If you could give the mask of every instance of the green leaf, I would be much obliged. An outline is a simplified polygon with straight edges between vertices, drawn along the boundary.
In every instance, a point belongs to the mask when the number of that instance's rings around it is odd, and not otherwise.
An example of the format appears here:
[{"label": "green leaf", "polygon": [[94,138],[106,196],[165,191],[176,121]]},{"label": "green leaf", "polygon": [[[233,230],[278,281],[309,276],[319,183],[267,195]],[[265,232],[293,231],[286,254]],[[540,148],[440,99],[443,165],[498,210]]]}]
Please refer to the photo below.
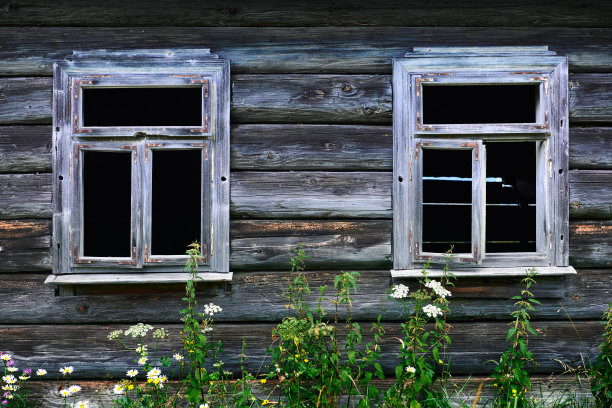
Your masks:
[{"label": "green leaf", "polygon": [[515,334],[516,330],[516,329],[517,328],[513,327],[509,329],[507,336],[505,341],[507,341]]},{"label": "green leaf", "polygon": [[410,404],[410,408],[421,408],[421,407],[420,403],[416,400],[412,400]]}]

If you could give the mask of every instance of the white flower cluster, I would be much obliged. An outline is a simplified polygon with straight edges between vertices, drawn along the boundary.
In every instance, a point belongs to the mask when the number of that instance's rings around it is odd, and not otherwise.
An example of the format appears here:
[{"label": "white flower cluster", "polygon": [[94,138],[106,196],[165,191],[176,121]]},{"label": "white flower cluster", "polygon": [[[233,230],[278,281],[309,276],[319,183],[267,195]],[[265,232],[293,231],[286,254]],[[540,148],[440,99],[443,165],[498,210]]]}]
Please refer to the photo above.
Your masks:
[{"label": "white flower cluster", "polygon": [[442,298],[446,298],[447,296],[451,296],[451,292],[443,287],[441,283],[437,281],[433,280],[431,280],[425,284],[425,286],[433,290],[436,294]]},{"label": "white flower cluster", "polygon": [[74,395],[80,391],[81,391],[81,387],[77,385],[73,385],[68,388],[67,388],[60,390],[60,396],[61,396],[65,398]]},{"label": "white flower cluster", "polygon": [[13,375],[7,375],[2,377],[3,382],[4,382],[7,384],[15,384],[17,381],[16,377]]},{"label": "white flower cluster", "polygon": [[113,340],[119,338],[123,332],[122,330],[114,330],[108,335],[108,339],[111,340]]},{"label": "white flower cluster", "polygon": [[147,382],[152,384],[157,385],[161,388],[163,388],[163,384],[168,380],[166,376],[164,376],[159,368],[155,367],[147,372]]},{"label": "white flower cluster", "polygon": [[166,329],[162,328],[158,328],[160,329],[156,329],[153,333],[153,338],[158,339],[163,339],[169,337],[169,334]]},{"label": "white flower cluster", "polygon": [[141,323],[137,323],[139,324],[132,326],[123,333],[127,336],[131,336],[130,335],[134,338],[142,337],[146,336],[146,335],[148,331],[153,329],[154,328],[150,325]]},{"label": "white flower cluster", "polygon": [[0,359],[4,360],[5,361],[10,361],[11,359],[11,355],[9,354],[7,354],[3,352],[1,353],[0,354]]},{"label": "white flower cluster", "polygon": [[408,297],[409,288],[405,285],[401,284],[397,285],[392,286],[392,292],[390,296],[394,298],[399,299]]},{"label": "white flower cluster", "polygon": [[425,314],[430,317],[434,318],[440,315],[442,315],[442,310],[434,305],[428,304],[422,309]]},{"label": "white flower cluster", "polygon": [[89,408],[90,406],[90,405],[88,401],[78,401],[75,406],[77,408]]},{"label": "white flower cluster", "polygon": [[212,303],[211,303],[204,305],[204,314],[207,315],[211,316],[211,317],[218,313],[222,311],[222,308]]}]

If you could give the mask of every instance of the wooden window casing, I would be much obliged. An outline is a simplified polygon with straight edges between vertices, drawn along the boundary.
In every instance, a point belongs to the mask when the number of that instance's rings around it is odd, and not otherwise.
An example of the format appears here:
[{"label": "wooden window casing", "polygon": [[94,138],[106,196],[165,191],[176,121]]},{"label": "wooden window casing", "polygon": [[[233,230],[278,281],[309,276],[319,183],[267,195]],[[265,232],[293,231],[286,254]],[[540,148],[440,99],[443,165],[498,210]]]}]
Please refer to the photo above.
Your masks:
[{"label": "wooden window casing", "polygon": [[[54,75],[54,168],[53,273],[46,283],[60,285],[183,281],[189,277],[182,270],[187,259],[187,241],[181,253],[171,250],[156,252],[152,245],[154,232],[152,201],[155,194],[153,162],[156,152],[178,152],[178,156],[167,155],[163,157],[181,157],[181,152],[196,162],[190,168],[196,168],[198,174],[189,176],[196,196],[183,194],[198,203],[190,205],[192,216],[199,225],[192,228],[202,246],[203,262],[198,266],[204,280],[231,281],[232,274],[229,270],[229,61],[218,58],[207,50],[134,50],[127,52],[92,51],[75,53],[71,58],[56,64]],[[88,201],[113,201],[113,176],[122,179],[127,175],[110,173],[108,180],[97,175],[86,180],[97,180],[105,192],[96,192],[96,181],[84,181],[85,157],[97,157],[100,161],[92,160],[87,174],[95,174],[95,163],[103,163],[105,153],[130,155],[130,238],[125,237],[125,225],[117,229],[122,237],[113,237],[111,227],[108,239],[119,239],[122,243],[120,254],[105,255],[99,248],[101,240],[95,240],[98,248],[92,252],[85,232],[96,216],[95,210],[84,211],[85,197],[93,197]],[[130,123],[128,110],[132,102],[118,101],[121,111],[114,110],[117,118],[104,119],[104,112],[97,112],[89,122],[84,117],[84,101],[98,90],[104,90],[101,101],[88,106],[89,112],[93,109],[116,108],[108,98],[145,95],[189,95],[188,105],[181,105],[181,101],[144,101],[139,112],[141,118]],[[182,120],[168,120],[168,126],[157,118],[141,120],[150,108],[167,110],[181,119],[180,109],[189,108],[191,117],[184,125],[178,125]],[[168,201],[185,199],[179,189],[166,187],[171,193],[161,191],[157,194],[169,194]],[[180,182],[180,174],[161,169],[169,174],[165,186],[172,186],[172,177]],[[104,218],[104,202],[99,209],[102,223],[112,221],[112,214]],[[128,253],[123,253],[123,241],[130,241]],[[122,210],[122,219],[127,217],[125,205]],[[187,88],[190,92],[171,92]],[[180,217],[179,210],[170,215]]]},{"label": "wooden window casing", "polygon": [[[568,263],[568,124],[567,59],[540,47],[484,47],[480,48],[440,48],[418,49],[393,62],[394,146],[393,231],[393,277],[418,277],[424,264],[428,261],[432,264],[434,274],[440,274],[440,267],[447,259],[442,252],[426,252],[422,250],[423,203],[422,154],[425,149],[456,149],[472,144],[478,151],[478,166],[474,157],[473,166],[481,171],[473,182],[472,219],[472,252],[455,254],[451,260],[454,274],[469,276],[497,276],[522,275],[527,268],[535,267],[542,274],[562,275],[576,273]],[[488,252],[486,239],[487,209],[493,205],[486,202],[486,182],[487,145],[495,142],[514,143],[528,142],[534,145],[535,222],[532,227],[535,231],[534,251]],[[439,115],[426,112],[436,106],[423,101],[431,87],[450,87],[446,89],[436,88],[440,95],[452,95],[460,99],[443,107],[452,110],[453,103],[469,117],[465,120],[449,111]],[[468,111],[473,106],[492,112],[496,104],[506,111],[522,101],[496,100],[496,93],[526,95],[526,113],[502,112],[489,121],[485,113]],[[491,95],[491,101],[469,100],[467,92]],[[521,157],[516,157],[517,170],[521,165]],[[449,205],[453,205],[453,197],[448,197]]]}]

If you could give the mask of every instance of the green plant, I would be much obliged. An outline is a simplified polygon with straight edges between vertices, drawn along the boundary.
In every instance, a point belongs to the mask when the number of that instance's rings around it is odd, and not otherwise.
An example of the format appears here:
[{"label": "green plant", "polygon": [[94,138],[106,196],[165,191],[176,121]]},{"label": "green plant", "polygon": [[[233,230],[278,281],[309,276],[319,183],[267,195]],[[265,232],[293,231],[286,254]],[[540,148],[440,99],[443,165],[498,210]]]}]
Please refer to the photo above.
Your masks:
[{"label": "green plant", "polygon": [[[335,297],[332,301],[335,311],[333,323],[325,320],[326,312],[323,306],[327,287],[320,287],[315,312],[310,307],[305,297],[311,293],[304,271],[306,255],[300,245],[295,251],[295,256],[291,258],[291,278],[286,294],[288,303],[287,308],[291,314],[275,327],[272,334],[276,344],[267,351],[273,356],[268,378],[278,380],[278,402],[283,399],[287,407],[334,407],[338,405],[339,396],[345,394],[349,396],[348,405],[355,396],[360,407],[366,407],[378,399],[378,390],[370,383],[374,376],[382,377],[382,369],[376,361],[380,356],[377,344],[382,330],[379,323],[373,341],[362,347],[362,331],[360,325],[351,321],[351,312],[352,304],[351,293],[357,290],[358,272],[342,272],[334,279]],[[339,309],[343,304],[346,309],[346,319],[343,332],[339,330]],[[271,402],[266,399],[263,404]],[[361,390],[365,391],[363,396]]]},{"label": "green plant", "polygon": [[599,408],[607,408],[612,406],[612,303],[610,303],[602,316],[604,326],[603,341],[599,346],[601,351],[596,362],[591,371],[591,391]]},{"label": "green plant", "polygon": [[520,281],[526,286],[520,295],[512,297],[511,300],[516,300],[515,304],[516,310],[510,315],[514,318],[505,340],[510,342],[509,349],[502,354],[493,374],[495,380],[493,385],[496,389],[496,394],[492,406],[500,408],[524,408],[530,406],[525,394],[532,388],[529,374],[527,370],[528,366],[538,366],[528,348],[529,334],[538,336],[536,331],[530,325],[530,314],[540,302],[534,298],[533,294],[530,290],[531,286],[536,283],[534,278],[536,274],[534,268],[526,271],[526,277]]},{"label": "green plant", "polygon": [[[443,382],[448,376],[448,361],[444,362],[444,349],[452,343],[449,336],[450,326],[446,320],[450,312],[448,297],[452,294],[446,287],[452,286],[450,273],[447,262],[440,281],[429,279],[427,273],[428,263],[423,267],[419,290],[409,294],[409,288],[402,284],[393,286],[390,297],[401,306],[405,322],[401,324],[403,339],[399,339],[401,345],[399,352],[400,361],[395,370],[396,381],[385,394],[385,406],[418,408],[423,407],[450,407],[448,400],[434,384],[438,381]],[[433,327],[426,326],[433,318]]]}]

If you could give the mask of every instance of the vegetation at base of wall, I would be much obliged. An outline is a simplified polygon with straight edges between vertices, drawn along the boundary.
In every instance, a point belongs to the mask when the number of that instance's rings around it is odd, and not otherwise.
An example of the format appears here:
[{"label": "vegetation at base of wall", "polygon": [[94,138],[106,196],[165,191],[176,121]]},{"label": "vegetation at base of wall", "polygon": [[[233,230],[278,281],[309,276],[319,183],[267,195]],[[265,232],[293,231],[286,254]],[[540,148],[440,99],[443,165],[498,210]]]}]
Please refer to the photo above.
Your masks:
[{"label": "vegetation at base of wall", "polygon": [[[291,276],[285,293],[288,316],[273,329],[271,345],[268,350],[271,360],[263,374],[252,374],[247,371],[244,340],[240,373],[230,373],[224,369],[222,340],[214,338],[214,316],[222,311],[220,307],[211,303],[200,305],[197,300],[198,264],[201,260],[200,247],[194,243],[188,250],[189,259],[184,270],[190,273],[183,299],[186,305],[181,311],[184,326],[180,334],[183,348],[170,356],[160,355],[158,346],[170,336],[165,330],[141,323],[109,333],[109,339],[117,341],[134,355],[134,368],[107,393],[112,401],[105,405],[100,397],[96,403],[81,399],[81,386],[71,383],[72,366],[59,368],[65,380],[56,394],[61,407],[87,408],[97,406],[113,408],[211,407],[289,407],[294,408],[323,407],[448,408],[452,407],[529,408],[610,408],[612,398],[612,303],[602,317],[605,327],[600,356],[594,366],[586,370],[595,402],[565,392],[549,394],[540,389],[539,397],[527,396],[532,387],[528,368],[536,364],[528,346],[529,336],[538,334],[530,325],[530,312],[539,304],[530,289],[535,282],[533,269],[527,272],[521,294],[512,298],[516,306],[507,336],[509,347],[501,356],[493,373],[495,393],[493,400],[479,399],[482,383],[475,397],[466,397],[450,383],[450,359],[446,356],[451,343],[448,319],[453,276],[447,265],[440,280],[429,279],[425,264],[418,288],[411,290],[403,284],[394,285],[381,303],[381,311],[370,329],[374,339],[363,345],[361,324],[352,321],[353,295],[358,289],[359,272],[341,272],[334,279],[334,293],[328,297],[328,287],[320,287],[315,307],[309,304],[311,292],[305,271],[306,255],[300,245],[291,259]],[[1,407],[19,408],[36,407],[29,379],[33,377],[43,378],[48,372],[44,369],[19,369],[9,352],[0,352],[0,360],[3,366]],[[382,391],[375,379],[383,379],[380,345],[385,335],[381,322],[384,310],[384,301],[394,301],[402,310],[401,336],[385,339],[398,343],[398,359],[393,385]],[[324,302],[331,302],[334,316],[329,316]],[[346,318],[340,321],[339,316],[342,307]]]}]

